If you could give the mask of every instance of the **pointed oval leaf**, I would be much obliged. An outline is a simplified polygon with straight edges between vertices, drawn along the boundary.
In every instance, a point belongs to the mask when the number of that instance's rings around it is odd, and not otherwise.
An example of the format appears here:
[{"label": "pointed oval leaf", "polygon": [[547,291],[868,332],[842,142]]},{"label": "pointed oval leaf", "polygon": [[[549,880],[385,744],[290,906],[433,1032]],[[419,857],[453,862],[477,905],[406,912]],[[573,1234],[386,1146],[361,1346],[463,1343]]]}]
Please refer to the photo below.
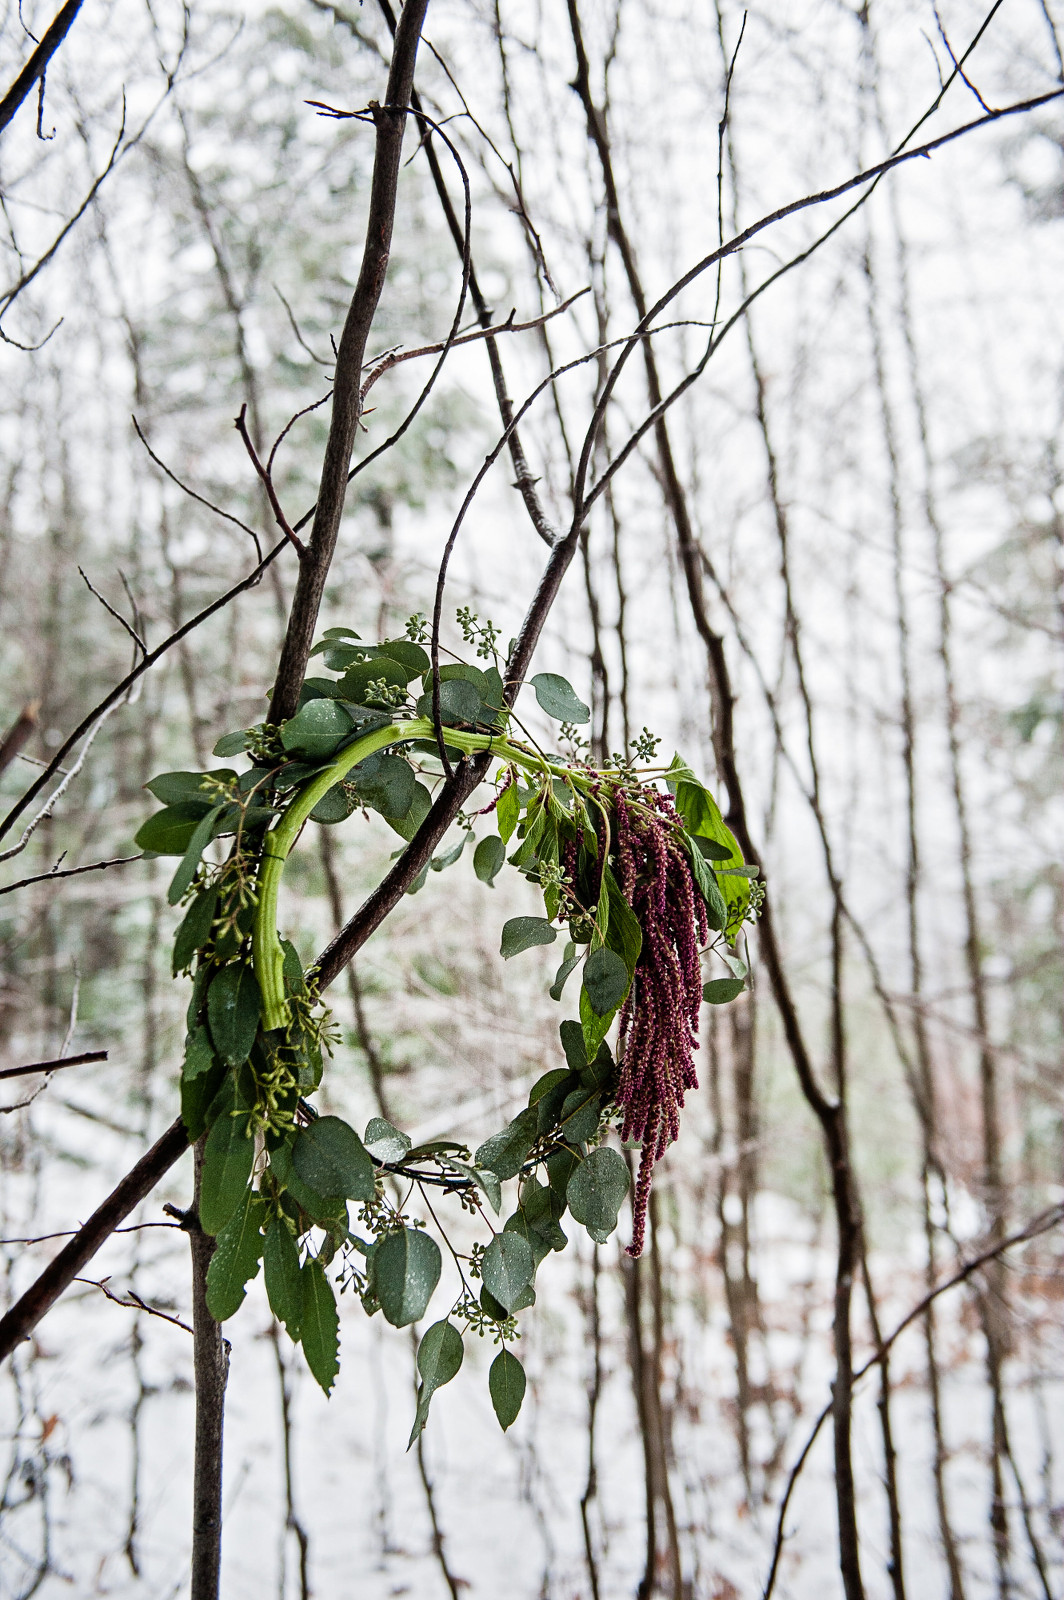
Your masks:
[{"label": "pointed oval leaf", "polygon": [[505,861],[505,845],[498,835],[489,835],[478,842],[474,854],[474,868],[477,878],[489,886],[493,886],[494,880]]},{"label": "pointed oval leaf", "polygon": [[616,1010],[625,998],[630,984],[629,970],[624,960],[613,950],[604,946],[590,953],[584,968],[583,985],[592,1008],[598,1016],[606,1016]]},{"label": "pointed oval leaf", "polygon": [[238,1065],[247,1059],[256,1036],[261,1004],[259,988],[253,970],[243,963],[233,963],[218,970],[211,982],[207,997],[208,1022],[214,1046],[221,1058],[231,1065]]},{"label": "pointed oval leaf", "polygon": [[401,1161],[403,1157],[411,1148],[411,1139],[383,1118],[374,1116],[367,1125],[363,1141],[368,1151],[380,1161],[395,1162]]},{"label": "pointed oval leaf", "polygon": [[249,1133],[247,1112],[228,1109],[219,1114],[209,1130],[204,1150],[199,1209],[200,1222],[206,1233],[218,1235],[235,1212],[243,1197],[250,1179],[254,1160],[255,1144]]},{"label": "pointed oval leaf", "polygon": [[501,793],[496,806],[496,820],[500,835],[504,843],[508,842],[516,828],[520,813],[520,798],[514,769],[510,768],[511,781]]},{"label": "pointed oval leaf", "polygon": [[218,899],[217,887],[199,893],[191,903],[175,935],[172,962],[172,975],[176,976],[188,968],[197,951],[207,943],[210,935]]},{"label": "pointed oval leaf", "polygon": [[557,936],[557,931],[546,918],[524,916],[509,919],[505,924],[502,931],[500,952],[505,960],[533,946],[552,944]]},{"label": "pointed oval leaf", "polygon": [[315,699],[308,702],[283,725],[281,741],[284,748],[314,759],[330,756],[352,731],[354,725],[352,719],[342,705],[331,699]]},{"label": "pointed oval leaf", "polygon": [[577,724],[586,724],[590,719],[590,710],[578,697],[566,679],[560,675],[549,673],[538,673],[530,679],[540,707],[555,720]]},{"label": "pointed oval leaf", "polygon": [[301,1271],[302,1298],[300,1323],[302,1344],[309,1369],[327,1396],[331,1392],[339,1367],[339,1320],[334,1292],[321,1265],[315,1259],[306,1261]]},{"label": "pointed oval leaf", "polygon": [[247,1283],[257,1275],[264,1241],[260,1230],[265,1211],[264,1202],[248,1187],[243,1200],[219,1235],[208,1269],[206,1288],[207,1307],[215,1321],[221,1322],[232,1316],[244,1301]]},{"label": "pointed oval leaf", "polygon": [[516,1232],[504,1232],[494,1237],[484,1254],[481,1267],[482,1280],[489,1291],[508,1311],[512,1311],[520,1294],[531,1283],[535,1269],[533,1250],[526,1239]]},{"label": "pointed oval leaf", "polygon": [[402,1327],[419,1320],[424,1313],[440,1277],[442,1263],[439,1249],[434,1240],[420,1230],[406,1228],[384,1236],[376,1249],[374,1261],[374,1285],[385,1317],[393,1326]]},{"label": "pointed oval leaf", "polygon": [[619,1211],[629,1188],[629,1174],[624,1158],[615,1150],[605,1146],[593,1149],[570,1176],[566,1190],[568,1205],[574,1219],[596,1235],[601,1234],[607,1237],[616,1227]]},{"label": "pointed oval leaf", "polygon": [[703,985],[703,999],[706,1003],[716,1005],[727,1003],[737,998],[743,991],[745,987],[744,979],[737,978],[723,978],[709,981]]},{"label": "pointed oval leaf", "polygon": [[446,1318],[433,1324],[425,1333],[418,1348],[417,1365],[426,1390],[431,1392],[452,1380],[460,1369],[464,1358],[464,1344],[458,1331]]},{"label": "pointed oval leaf", "polygon": [[202,819],[213,809],[208,801],[187,801],[164,808],[146,820],[134,835],[134,844],[139,848],[160,855],[183,856]]},{"label": "pointed oval leaf", "polygon": [[203,852],[219,830],[223,822],[227,806],[215,806],[203,817],[192,834],[184,855],[169,885],[167,899],[172,906],[179,903],[195,878]]},{"label": "pointed oval leaf", "polygon": [[538,1129],[538,1112],[534,1106],[523,1111],[505,1128],[485,1141],[475,1152],[475,1164],[495,1173],[498,1178],[505,1180],[516,1176],[536,1140]]},{"label": "pointed oval leaf", "polygon": [[376,1193],[373,1162],[354,1129],[340,1117],[322,1116],[296,1134],[292,1150],[292,1161],[295,1172],[318,1196],[371,1201]]},{"label": "pointed oval leaf", "polygon": [[509,1350],[503,1349],[493,1362],[489,1372],[489,1392],[497,1418],[504,1431],[515,1421],[520,1411],[526,1387],[525,1373],[520,1362]]},{"label": "pointed oval leaf", "polygon": [[263,1250],[264,1277],[268,1299],[275,1316],[284,1324],[291,1338],[296,1341],[299,1337],[302,1312],[302,1281],[297,1244],[282,1216],[274,1215],[267,1228]]}]

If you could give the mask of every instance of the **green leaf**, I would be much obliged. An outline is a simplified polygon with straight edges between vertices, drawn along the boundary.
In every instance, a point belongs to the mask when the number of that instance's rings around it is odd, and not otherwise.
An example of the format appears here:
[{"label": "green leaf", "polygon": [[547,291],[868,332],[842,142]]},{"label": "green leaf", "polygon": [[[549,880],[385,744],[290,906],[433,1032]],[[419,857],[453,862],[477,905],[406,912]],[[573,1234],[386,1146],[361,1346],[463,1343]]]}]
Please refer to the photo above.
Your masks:
[{"label": "green leaf", "polygon": [[737,978],[723,978],[709,981],[704,984],[702,993],[704,1002],[715,1005],[725,1004],[737,998],[743,991],[745,987],[744,979]]},{"label": "green leaf", "polygon": [[745,979],[748,974],[748,966],[739,956],[725,948],[721,948],[717,952],[736,978]]},{"label": "green leaf", "polygon": [[214,809],[207,802],[189,801],[168,807],[147,819],[134,836],[135,845],[156,855],[183,856],[203,818]]},{"label": "green leaf", "polygon": [[564,987],[570,975],[579,964],[581,958],[574,943],[570,941],[566,944],[564,957],[549,991],[551,998],[557,1001],[561,1000]]},{"label": "green leaf", "polygon": [[415,797],[416,781],[414,773],[408,762],[400,756],[386,753],[378,753],[367,758],[352,769],[347,780],[355,785],[361,802],[378,811],[390,821],[405,818]]},{"label": "green leaf", "polygon": [[600,1017],[612,1014],[621,1004],[628,992],[630,984],[629,970],[621,956],[607,946],[592,951],[585,964],[583,976],[583,986],[593,1010]]},{"label": "green leaf", "polygon": [[557,931],[546,918],[523,916],[510,919],[504,924],[501,940],[501,955],[506,959],[535,946],[553,943],[557,936]]},{"label": "green leaf", "polygon": [[570,1070],[579,1073],[589,1064],[580,1025],[571,1019],[561,1023],[559,1030],[562,1044]]},{"label": "green leaf", "polygon": [[[729,855],[716,858],[732,867],[744,865],[741,850],[711,794],[695,778],[677,754],[669,770],[669,784],[675,796],[677,809],[684,821],[688,833],[698,839],[710,840],[726,850]],[[734,938],[749,903],[750,883],[743,878],[728,878],[720,885],[727,908],[726,922]],[[700,856],[702,852],[699,846],[693,853]]]},{"label": "green leaf", "polygon": [[209,1131],[204,1149],[199,1210],[201,1224],[207,1234],[218,1235],[239,1206],[250,1179],[254,1162],[255,1144],[249,1130],[249,1113],[243,1108],[223,1110],[215,1119]]},{"label": "green leaf", "polygon": [[585,1226],[595,1242],[603,1243],[615,1229],[620,1208],[628,1191],[630,1181],[627,1166],[622,1156],[612,1148],[601,1146],[591,1151],[569,1178],[566,1193],[569,1208],[575,1220]]},{"label": "green leaf", "polygon": [[217,742],[213,750],[214,755],[224,758],[240,754],[247,750],[251,741],[251,735],[249,730],[238,730],[222,736]]},{"label": "green leaf", "polygon": [[302,1344],[309,1369],[327,1396],[331,1392],[339,1368],[339,1321],[335,1295],[322,1266],[311,1258],[301,1267],[302,1299],[300,1323]]},{"label": "green leaf", "polygon": [[218,899],[218,888],[212,888],[200,892],[192,901],[175,935],[172,963],[172,970],[175,977],[188,968],[197,951],[204,947],[210,935]]},{"label": "green leaf", "polygon": [[705,838],[699,835],[692,835],[693,840],[698,849],[705,858],[713,862],[726,862],[732,859],[733,852],[730,848],[712,839]]},{"label": "green leaf", "polygon": [[180,1089],[181,1099],[181,1115],[190,1143],[195,1143],[207,1129],[207,1113],[222,1086],[224,1078],[228,1071],[221,1063],[215,1063],[207,1073],[200,1073],[193,1077],[183,1076]]},{"label": "green leaf", "polygon": [[354,1129],[340,1117],[322,1116],[297,1133],[292,1149],[292,1164],[297,1175],[321,1196],[346,1198],[365,1202],[373,1200],[376,1191],[373,1165],[369,1155]]},{"label": "green leaf", "polygon": [[[440,719],[443,726],[475,725],[484,718],[485,710],[481,697],[475,685],[464,680],[455,678],[440,683]],[[417,715],[431,721],[433,717],[433,698],[430,691],[420,697],[417,703]]]},{"label": "green leaf", "polygon": [[216,806],[203,817],[192,834],[183,858],[174,875],[168,889],[168,902],[172,905],[178,904],[191,884],[198,870],[202,854],[219,829],[226,806]]},{"label": "green leaf", "polygon": [[489,1372],[489,1392],[497,1418],[504,1431],[515,1421],[520,1411],[526,1387],[525,1373],[519,1360],[508,1349],[503,1349],[493,1362]]},{"label": "green leaf", "polygon": [[383,656],[350,666],[339,681],[336,692],[343,698],[357,704],[365,704],[370,685],[383,679],[387,687],[405,689],[410,676],[401,663]]},{"label": "green leaf", "polygon": [[264,1275],[268,1299],[275,1316],[284,1324],[291,1338],[296,1341],[300,1335],[303,1295],[301,1273],[297,1244],[283,1217],[275,1214],[271,1219],[266,1232],[263,1251]]},{"label": "green leaf", "polygon": [[235,1066],[247,1059],[256,1036],[260,1013],[261,1000],[257,981],[251,967],[242,963],[233,963],[218,970],[211,982],[207,997],[208,1022],[215,1048],[222,1059]]},{"label": "green leaf", "polygon": [[[414,788],[409,808],[403,816],[397,818],[391,817],[386,818],[390,827],[406,841],[411,841],[431,809],[432,797],[426,786],[420,782],[415,782]],[[418,887],[423,885],[428,869],[427,865],[418,881]]]},{"label": "green leaf", "polygon": [[489,835],[478,842],[474,854],[474,870],[479,880],[492,887],[495,878],[505,862],[505,846],[502,838],[496,835]]},{"label": "green leaf", "polygon": [[430,1236],[419,1230],[404,1228],[381,1238],[375,1253],[374,1279],[376,1292],[386,1320],[395,1327],[403,1327],[421,1319],[439,1280],[442,1264],[439,1248]]},{"label": "green leaf", "polygon": [[642,930],[637,917],[627,901],[613,872],[607,864],[604,875],[604,879],[608,897],[609,911],[606,939],[608,946],[622,957],[628,969],[629,977],[633,976],[642,950]]},{"label": "green leaf", "polygon": [[162,774],[143,785],[165,807],[187,802],[191,802],[211,807],[218,804],[217,792],[203,788],[207,779],[225,781],[234,779],[237,775],[233,769],[223,768],[209,773],[197,772],[173,772]]},{"label": "green leaf", "polygon": [[333,825],[347,820],[359,806],[361,802],[360,796],[348,781],[340,781],[327,791],[310,813],[311,819],[322,824]]},{"label": "green leaf", "polygon": [[586,724],[590,719],[590,710],[577,696],[566,678],[550,673],[541,673],[532,677],[530,681],[534,689],[540,707],[555,720],[577,724]]},{"label": "green leaf", "polygon": [[586,1055],[589,1060],[594,1060],[613,1020],[613,1013],[608,1013],[604,1016],[599,1015],[592,1007],[586,989],[582,986],[580,991],[579,1006],[583,1040]]},{"label": "green leaf", "polygon": [[209,1071],[216,1063],[216,1059],[207,1028],[201,1024],[189,1033],[186,1038],[182,1077],[187,1081]]},{"label": "green leaf", "polygon": [[401,665],[408,672],[408,681],[430,670],[430,658],[426,651],[415,642],[405,639],[384,641],[379,648],[382,656]]},{"label": "green leaf", "polygon": [[567,1095],[560,1109],[559,1128],[564,1138],[571,1144],[582,1144],[593,1136],[598,1126],[601,1110],[601,1097],[593,1087],[581,1085]]},{"label": "green leaf", "polygon": [[315,699],[306,703],[282,728],[281,741],[284,748],[314,759],[324,758],[333,754],[345,738],[351,734],[354,724],[348,712],[335,700]]},{"label": "green leaf", "polygon": [[417,1366],[423,1380],[418,1395],[417,1411],[407,1448],[411,1447],[425,1426],[432,1396],[437,1389],[452,1380],[462,1365],[464,1348],[461,1336],[451,1323],[446,1319],[433,1324],[426,1332],[418,1348]]},{"label": "green leaf", "polygon": [[215,1321],[221,1322],[233,1315],[244,1301],[247,1283],[257,1275],[264,1241],[260,1230],[265,1211],[264,1201],[249,1186],[242,1201],[218,1236],[217,1244],[209,1265],[206,1283],[207,1307]]},{"label": "green leaf", "polygon": [[458,843],[441,856],[432,858],[430,864],[431,870],[439,872],[454,864],[460,858],[467,842],[471,837],[470,833],[464,831]]},{"label": "green leaf", "polygon": [[520,813],[520,799],[516,777],[512,776],[508,787],[502,791],[496,806],[496,819],[500,836],[504,843],[508,842],[516,828]]},{"label": "green leaf", "polygon": [[707,917],[710,927],[716,931],[723,931],[728,921],[728,906],[712,870],[708,867],[699,850],[695,848],[692,841],[685,834],[684,844],[696,883],[706,906]]},{"label": "green leaf", "polygon": [[537,1138],[538,1124],[538,1113],[533,1106],[523,1111],[504,1129],[492,1136],[477,1149],[474,1159],[477,1166],[486,1168],[503,1181],[516,1176]]},{"label": "green leaf", "polygon": [[523,1290],[531,1283],[535,1269],[533,1252],[528,1240],[517,1233],[505,1232],[494,1237],[484,1253],[481,1265],[481,1278],[489,1292],[509,1311],[513,1310],[515,1302]]},{"label": "green leaf", "polygon": [[363,1141],[367,1150],[379,1160],[393,1163],[401,1161],[411,1147],[411,1139],[383,1118],[374,1116],[367,1125]]}]

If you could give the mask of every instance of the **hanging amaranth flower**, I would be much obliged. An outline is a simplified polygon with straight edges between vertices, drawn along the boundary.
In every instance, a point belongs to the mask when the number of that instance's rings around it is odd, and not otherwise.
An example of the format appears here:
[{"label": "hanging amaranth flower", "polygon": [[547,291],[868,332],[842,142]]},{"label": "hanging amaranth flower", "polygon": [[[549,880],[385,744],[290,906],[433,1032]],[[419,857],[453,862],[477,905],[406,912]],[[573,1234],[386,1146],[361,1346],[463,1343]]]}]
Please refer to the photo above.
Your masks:
[{"label": "hanging amaranth flower", "polygon": [[633,1237],[627,1253],[634,1258],[641,1255],[654,1165],[679,1134],[679,1113],[686,1091],[699,1086],[693,1060],[703,991],[699,950],[708,942],[710,933],[706,910],[680,839],[682,827],[671,797],[649,788],[642,790],[639,803],[630,807],[621,788],[615,795],[617,877],[642,929],[642,948],[620,1019],[621,1066],[616,1102],[624,1111],[621,1140],[637,1140],[642,1148],[633,1205]]}]

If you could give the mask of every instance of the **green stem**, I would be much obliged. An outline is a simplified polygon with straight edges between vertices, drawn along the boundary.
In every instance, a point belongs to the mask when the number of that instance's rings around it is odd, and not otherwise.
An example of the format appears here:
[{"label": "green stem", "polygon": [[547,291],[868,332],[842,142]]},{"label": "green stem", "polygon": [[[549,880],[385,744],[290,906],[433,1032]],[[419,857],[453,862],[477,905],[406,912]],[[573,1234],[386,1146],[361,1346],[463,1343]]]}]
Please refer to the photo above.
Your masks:
[{"label": "green stem", "polygon": [[[254,970],[261,992],[263,1026],[267,1031],[286,1027],[292,1018],[283,983],[283,954],[277,928],[278,895],[284,866],[302,827],[317,803],[361,761],[397,742],[435,737],[433,723],[427,719],[413,719],[376,729],[342,751],[329,766],[306,784],[289,804],[277,825],[266,835],[258,879],[258,898],[252,940]],[[446,729],[447,746],[468,754],[489,750],[501,759],[540,773],[572,778],[563,768],[554,767],[542,757],[513,744],[503,736]]]}]

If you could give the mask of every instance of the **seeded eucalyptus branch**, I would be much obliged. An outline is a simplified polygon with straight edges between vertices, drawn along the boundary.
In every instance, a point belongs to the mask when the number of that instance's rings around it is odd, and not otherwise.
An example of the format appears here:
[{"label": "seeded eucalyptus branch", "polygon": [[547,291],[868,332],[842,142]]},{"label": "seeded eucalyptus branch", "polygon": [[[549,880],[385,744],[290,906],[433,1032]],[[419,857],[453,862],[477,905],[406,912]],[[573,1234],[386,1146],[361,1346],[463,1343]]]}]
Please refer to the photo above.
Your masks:
[{"label": "seeded eucalyptus branch", "polygon": [[[327,1393],[338,1372],[337,1286],[399,1328],[422,1319],[440,1283],[444,1257],[422,1219],[392,1204],[384,1179],[391,1173],[421,1195],[451,1256],[459,1285],[447,1316],[428,1327],[418,1351],[421,1382],[411,1444],[425,1425],[433,1393],[460,1370],[466,1334],[489,1335],[501,1347],[488,1375],[491,1399],[504,1429],[517,1417],[525,1374],[509,1346],[520,1337],[516,1317],[535,1302],[535,1275],[546,1255],[566,1247],[565,1214],[602,1244],[613,1234],[629,1185],[627,1165],[608,1137],[641,1148],[629,1254],[641,1253],[653,1166],[677,1135],[684,1096],[697,1083],[694,1062],[701,1002],[725,1003],[741,993],[748,973],[734,946],[744,922],[756,916],[762,893],[712,797],[677,755],[669,766],[651,766],[659,742],[648,730],[601,769],[586,760],[588,710],[562,676],[543,672],[530,679],[541,711],[559,723],[569,756],[548,753],[518,729],[504,697],[494,624],[463,608],[458,626],[485,666],[456,661],[440,668],[439,711],[449,760],[487,751],[492,795],[463,825],[462,840],[423,871],[452,866],[472,842],[475,875],[490,887],[507,861],[542,891],[545,916],[510,918],[500,932],[503,959],[565,936],[564,953],[550,992],[555,1001],[580,967],[579,1019],[560,1024],[561,1063],[533,1084],[526,1109],[474,1151],[452,1139],[419,1144],[379,1117],[360,1136],[343,1118],[319,1115],[311,1104],[337,1036],[315,982],[277,926],[284,869],[308,822],[331,826],[373,809],[409,841],[429,811],[438,751],[424,617],[411,617],[404,638],[367,646],[351,628],[330,628],[312,651],[332,677],[307,676],[292,718],[223,736],[214,755],[247,760],[247,768],[162,774],[146,786],[162,804],[135,839],[144,852],[180,857],[168,898],[187,907],[175,938],[173,971],[193,976],[181,1090],[182,1117],[192,1140],[205,1136],[200,1223],[218,1242],[207,1278],[208,1305],[218,1321],[235,1314],[262,1262],[269,1302]],[[488,1236],[464,1255],[451,1244],[431,1203],[430,1190],[482,1220]],[[504,1185],[517,1180],[516,1207],[499,1229]],[[715,953],[729,973],[703,982],[702,962]],[[213,865],[204,856],[215,839],[229,840],[226,859]],[[498,830],[473,840],[482,817]],[[616,1021],[619,1061],[606,1040]]]}]

